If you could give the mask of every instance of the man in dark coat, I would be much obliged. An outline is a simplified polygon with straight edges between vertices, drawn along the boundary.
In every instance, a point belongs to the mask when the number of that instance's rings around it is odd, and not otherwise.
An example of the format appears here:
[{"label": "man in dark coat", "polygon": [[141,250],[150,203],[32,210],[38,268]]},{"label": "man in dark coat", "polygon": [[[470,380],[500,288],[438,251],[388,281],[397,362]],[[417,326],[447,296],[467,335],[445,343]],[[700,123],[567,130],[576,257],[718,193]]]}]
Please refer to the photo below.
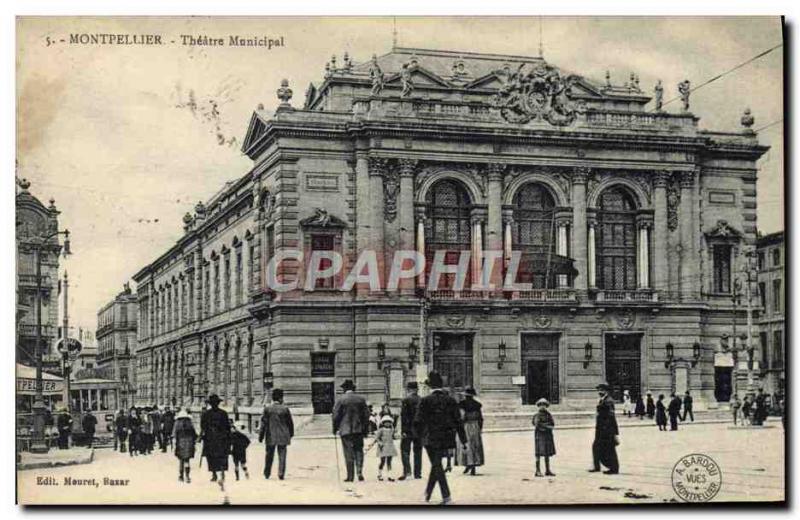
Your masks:
[{"label": "man in dark coat", "polygon": [[266,442],[266,448],[264,478],[270,478],[275,453],[277,449],[279,459],[278,468],[278,478],[283,481],[286,471],[287,448],[294,434],[294,427],[290,409],[283,404],[283,390],[275,388],[272,392],[273,403],[265,408],[261,421],[261,426],[259,434],[259,442]]},{"label": "man in dark coat", "polygon": [[162,438],[161,447],[162,452],[167,452],[167,445],[171,445],[172,441],[172,434],[175,422],[175,413],[168,407],[166,407],[164,412],[161,417],[161,425],[160,429]]},{"label": "man in dark coat", "polygon": [[120,448],[119,449],[123,454],[126,450],[125,444],[128,436],[128,424],[127,417],[123,409],[120,409],[114,417],[114,449]]},{"label": "man in dark coat", "polygon": [[422,470],[422,445],[419,437],[414,428],[414,421],[417,411],[421,399],[418,394],[418,382],[408,382],[407,387],[408,396],[402,401],[401,410],[401,426],[402,430],[401,449],[401,455],[403,467],[403,474],[398,480],[404,480],[412,475],[411,458],[411,452],[413,447],[413,475],[415,479],[420,479]]},{"label": "man in dark coat", "polygon": [[[201,438],[204,442],[203,453],[207,460],[208,468],[212,473],[211,481],[217,481],[221,489],[224,490],[225,472],[228,468],[228,462],[230,442],[230,421],[227,413],[218,407],[221,400],[215,393],[208,397],[209,408],[203,414],[201,418]],[[221,473],[218,478],[217,472]]]},{"label": "man in dark coat", "polygon": [[670,430],[674,431],[678,430],[678,421],[682,404],[681,399],[673,392],[671,395],[671,400],[668,406],[668,413],[670,421]]},{"label": "man in dark coat", "polygon": [[768,415],[766,397],[766,395],[760,387],[755,398],[755,409],[752,424],[755,425],[763,425]]},{"label": "man in dark coat", "polygon": [[595,438],[592,446],[593,462],[593,468],[588,472],[597,472],[601,470],[601,464],[608,468],[603,474],[619,474],[619,465],[616,448],[619,443],[619,430],[615,415],[614,402],[613,398],[609,395],[610,389],[609,384],[602,383],[596,387],[600,398],[597,407]]},{"label": "man in dark coat", "polygon": [[683,414],[680,421],[685,421],[687,416],[688,415],[693,423],[694,419],[693,412],[693,399],[691,395],[689,390],[685,391],[685,396],[683,400]]},{"label": "man in dark coat", "polygon": [[451,502],[451,496],[442,462],[448,450],[455,448],[456,444],[455,436],[458,435],[461,445],[466,449],[467,438],[462,421],[458,403],[443,388],[443,381],[441,375],[433,370],[429,375],[425,384],[432,390],[431,394],[421,399],[414,422],[414,429],[426,450],[431,464],[430,472],[425,493],[425,501],[429,501],[435,487],[438,482],[442,497],[442,504],[447,504]]},{"label": "man in dark coat", "polygon": [[166,451],[163,441],[162,430],[162,415],[157,405],[154,405],[152,410],[149,415],[152,426],[153,442],[157,442],[162,452]]},{"label": "man in dark coat", "polygon": [[69,449],[69,437],[71,434],[73,420],[70,414],[64,409],[57,417],[58,441],[58,449]]},{"label": "man in dark coat", "polygon": [[346,466],[347,476],[344,482],[352,482],[356,473],[359,481],[363,481],[363,461],[364,457],[363,448],[363,440],[368,431],[369,421],[369,412],[365,398],[355,393],[356,387],[352,380],[348,379],[342,383],[341,387],[344,391],[344,395],[336,402],[332,413],[333,429],[334,436],[338,432],[341,438]]},{"label": "man in dark coat", "polygon": [[91,448],[93,444],[96,429],[97,419],[91,412],[87,412],[84,416],[82,420],[82,426],[84,433],[86,437],[88,447]]}]

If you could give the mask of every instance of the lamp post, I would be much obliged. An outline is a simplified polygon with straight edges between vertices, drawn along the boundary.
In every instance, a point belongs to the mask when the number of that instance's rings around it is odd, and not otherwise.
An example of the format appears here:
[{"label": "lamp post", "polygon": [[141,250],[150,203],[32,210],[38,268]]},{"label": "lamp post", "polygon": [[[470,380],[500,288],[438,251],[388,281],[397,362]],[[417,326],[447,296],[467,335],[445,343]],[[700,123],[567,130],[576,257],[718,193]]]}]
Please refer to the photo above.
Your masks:
[{"label": "lamp post", "polygon": [[33,406],[33,432],[31,446],[31,453],[46,453],[49,449],[44,439],[45,417],[45,407],[43,395],[42,364],[42,334],[41,311],[41,253],[50,240],[63,233],[64,237],[63,253],[65,257],[70,254],[69,230],[55,231],[32,240],[30,244],[35,254],[36,272],[36,343],[35,347],[36,369],[36,391]]}]

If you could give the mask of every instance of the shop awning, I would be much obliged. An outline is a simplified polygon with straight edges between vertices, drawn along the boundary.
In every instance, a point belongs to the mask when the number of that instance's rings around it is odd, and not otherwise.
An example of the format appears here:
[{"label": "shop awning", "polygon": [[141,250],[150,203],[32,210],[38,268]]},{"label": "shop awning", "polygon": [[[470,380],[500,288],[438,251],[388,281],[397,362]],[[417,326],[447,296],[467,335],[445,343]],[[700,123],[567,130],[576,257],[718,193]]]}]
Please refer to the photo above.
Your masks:
[{"label": "shop awning", "polygon": [[[28,366],[16,363],[16,392],[20,395],[36,395],[36,369]],[[59,395],[63,393],[64,387],[64,383],[62,378],[42,371],[42,391],[43,395]]]}]

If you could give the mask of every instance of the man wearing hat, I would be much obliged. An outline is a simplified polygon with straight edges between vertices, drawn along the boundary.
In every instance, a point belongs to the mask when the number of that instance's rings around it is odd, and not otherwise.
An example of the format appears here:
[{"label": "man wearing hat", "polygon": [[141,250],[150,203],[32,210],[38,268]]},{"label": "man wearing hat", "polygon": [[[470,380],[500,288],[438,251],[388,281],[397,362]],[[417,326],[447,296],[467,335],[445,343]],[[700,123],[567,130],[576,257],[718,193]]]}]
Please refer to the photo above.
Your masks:
[{"label": "man wearing hat", "polygon": [[283,480],[285,476],[286,468],[287,448],[294,434],[293,422],[290,409],[283,404],[283,390],[277,388],[272,390],[272,404],[265,408],[261,421],[261,426],[259,434],[259,442],[265,442],[266,446],[264,477],[269,480],[276,448],[279,456],[278,473],[278,479]]},{"label": "man wearing hat", "polygon": [[429,501],[437,483],[439,484],[442,496],[442,504],[447,504],[451,502],[451,496],[441,459],[446,455],[447,450],[455,448],[455,438],[456,432],[462,445],[466,449],[466,437],[458,404],[443,388],[443,381],[441,375],[434,370],[429,375],[425,384],[431,388],[431,394],[421,399],[414,422],[414,428],[426,449],[431,464],[431,468],[425,492],[425,502]]},{"label": "man wearing hat", "polygon": [[403,399],[401,407],[401,426],[402,430],[401,451],[401,455],[403,467],[403,474],[398,480],[404,480],[410,477],[412,473],[410,457],[413,446],[414,459],[413,474],[415,479],[421,479],[422,463],[422,445],[419,437],[414,428],[414,421],[419,405],[421,399],[418,394],[418,383],[414,381],[407,384],[407,397]]},{"label": "man wearing hat", "polygon": [[595,439],[592,446],[593,462],[593,468],[588,472],[597,472],[601,470],[601,464],[607,467],[605,474],[619,474],[619,465],[616,448],[619,443],[619,432],[614,409],[614,399],[609,395],[610,389],[608,383],[601,383],[597,387],[600,398],[597,407]]},{"label": "man wearing hat", "polygon": [[363,481],[363,440],[368,431],[369,419],[369,412],[365,398],[355,393],[356,387],[352,380],[346,379],[341,386],[345,394],[336,402],[332,413],[333,429],[334,436],[338,433],[341,438],[345,459],[347,475],[345,482],[352,482],[356,473],[359,481]]},{"label": "man wearing hat", "polygon": [[[230,422],[227,412],[219,408],[220,399],[218,395],[213,394],[208,397],[210,408],[204,412],[201,418],[201,438],[204,442],[203,453],[207,460],[208,468],[212,473],[212,482],[217,481],[221,489],[224,490],[225,472],[228,468],[228,460],[230,448]],[[221,473],[218,478],[217,472]]]}]

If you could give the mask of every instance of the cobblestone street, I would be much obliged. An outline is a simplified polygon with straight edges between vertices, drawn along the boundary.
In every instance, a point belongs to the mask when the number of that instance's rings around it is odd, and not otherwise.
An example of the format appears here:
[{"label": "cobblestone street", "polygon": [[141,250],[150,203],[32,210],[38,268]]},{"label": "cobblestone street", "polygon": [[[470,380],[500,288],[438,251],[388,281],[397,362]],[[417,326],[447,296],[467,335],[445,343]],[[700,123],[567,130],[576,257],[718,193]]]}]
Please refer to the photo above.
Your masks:
[{"label": "cobblestone street", "polygon": [[[721,467],[722,486],[714,501],[777,500],[784,499],[784,434],[779,421],[772,419],[765,428],[736,428],[723,424],[681,425],[679,432],[660,432],[655,428],[626,428],[624,423],[636,420],[619,418],[623,427],[619,452],[622,473],[614,476],[587,473],[591,460],[592,429],[556,430],[557,455],[553,460],[554,478],[533,478],[533,432],[491,433],[484,435],[487,462],[475,477],[461,475],[461,467],[448,474],[455,504],[524,504],[665,502],[679,500],[672,489],[671,472],[680,457],[694,452],[711,456]],[[132,458],[107,449],[97,450],[92,464],[43,470],[19,471],[19,501],[24,504],[42,503],[57,504],[82,503],[117,504],[221,504],[227,500],[231,505],[254,504],[394,504],[423,505],[424,479],[401,482],[377,481],[377,459],[373,448],[366,456],[365,483],[346,484],[337,479],[337,457],[333,450],[340,445],[332,438],[296,438],[289,449],[287,479],[279,482],[275,475],[268,482],[263,479],[264,446],[254,442],[248,451],[250,479],[236,482],[232,471],[228,473],[225,494],[211,482],[206,468],[198,469],[198,458],[192,460],[192,484],[184,484],[177,481],[177,461],[171,453]],[[66,478],[95,480],[85,485],[65,485]],[[37,485],[37,479],[51,476],[58,485]],[[393,462],[394,478],[401,474],[401,463],[398,457]],[[106,479],[129,481],[126,486],[104,484]],[[439,503],[438,488],[430,503]],[[339,448],[339,463],[343,466],[343,456]],[[430,467],[425,460],[424,477]]]}]

